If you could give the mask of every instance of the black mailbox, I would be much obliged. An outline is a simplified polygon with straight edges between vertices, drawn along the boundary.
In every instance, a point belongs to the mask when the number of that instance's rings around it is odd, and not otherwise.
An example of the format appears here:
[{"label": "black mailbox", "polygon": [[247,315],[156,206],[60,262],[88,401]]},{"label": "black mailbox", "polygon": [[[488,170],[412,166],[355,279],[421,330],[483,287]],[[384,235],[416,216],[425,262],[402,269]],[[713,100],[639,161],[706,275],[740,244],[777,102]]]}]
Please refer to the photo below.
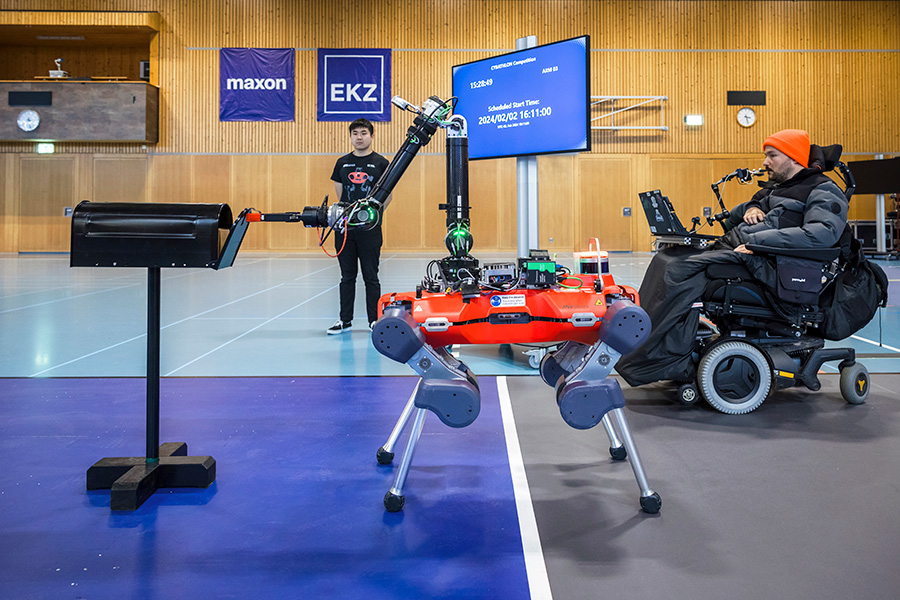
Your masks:
[{"label": "black mailbox", "polygon": [[70,267],[144,267],[148,268],[147,385],[147,451],[145,457],[108,457],[97,462],[87,471],[87,490],[110,489],[112,510],[135,510],[159,487],[208,487],[215,479],[215,460],[210,456],[187,456],[187,444],[180,442],[159,443],[160,299],[161,267],[192,267],[221,269],[232,265],[248,226],[246,218],[251,209],[245,209],[232,225],[232,212],[228,204],[96,203],[82,201],[75,209],[72,216]]},{"label": "black mailbox", "polygon": [[232,226],[232,212],[228,204],[110,203],[82,201],[75,209],[72,216],[70,267],[201,267],[220,268],[220,259]]}]

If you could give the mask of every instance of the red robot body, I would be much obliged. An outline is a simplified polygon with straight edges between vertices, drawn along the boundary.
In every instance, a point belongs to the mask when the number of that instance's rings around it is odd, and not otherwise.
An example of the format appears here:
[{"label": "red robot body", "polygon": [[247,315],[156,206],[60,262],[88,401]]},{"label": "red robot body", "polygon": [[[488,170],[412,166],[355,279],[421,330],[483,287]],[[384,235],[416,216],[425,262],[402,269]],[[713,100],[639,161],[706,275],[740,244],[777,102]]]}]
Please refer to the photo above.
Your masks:
[{"label": "red robot body", "polygon": [[606,285],[598,292],[594,288],[595,275],[578,275],[583,284],[579,287],[547,289],[518,289],[507,291],[485,291],[478,297],[466,299],[459,293],[404,292],[382,295],[379,304],[380,315],[386,306],[398,303],[408,304],[410,312],[430,345],[437,348],[455,344],[544,343],[574,341],[590,345],[597,342],[600,323],[610,303],[615,299],[627,299],[639,305],[638,292],[631,287],[616,285],[609,274],[604,274],[601,282]]}]

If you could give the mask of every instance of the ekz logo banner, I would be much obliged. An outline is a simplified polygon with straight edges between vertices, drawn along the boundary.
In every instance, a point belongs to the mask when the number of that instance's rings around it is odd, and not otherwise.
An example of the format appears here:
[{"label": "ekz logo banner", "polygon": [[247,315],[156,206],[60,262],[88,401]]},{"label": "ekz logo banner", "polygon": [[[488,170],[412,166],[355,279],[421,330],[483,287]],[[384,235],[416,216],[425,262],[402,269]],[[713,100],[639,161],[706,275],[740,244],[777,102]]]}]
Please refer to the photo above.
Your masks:
[{"label": "ekz logo banner", "polygon": [[220,52],[220,121],[294,121],[295,109],[295,52],[293,48],[275,49],[222,48]]},{"label": "ekz logo banner", "polygon": [[391,49],[325,49],[319,48],[318,53],[318,102],[317,121],[352,121],[361,116],[371,121],[390,121],[391,75]]}]

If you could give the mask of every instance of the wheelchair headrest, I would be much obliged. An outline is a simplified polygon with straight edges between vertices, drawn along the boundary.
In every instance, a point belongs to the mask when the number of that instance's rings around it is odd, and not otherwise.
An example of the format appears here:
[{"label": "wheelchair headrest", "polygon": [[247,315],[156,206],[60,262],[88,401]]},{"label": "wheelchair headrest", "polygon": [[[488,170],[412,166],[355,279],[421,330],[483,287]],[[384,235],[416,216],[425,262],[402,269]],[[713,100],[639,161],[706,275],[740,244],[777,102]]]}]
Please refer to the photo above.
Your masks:
[{"label": "wheelchair headrest", "polygon": [[838,144],[823,147],[813,144],[810,147],[809,168],[817,169],[822,172],[832,171],[838,162],[842,153],[842,146]]}]

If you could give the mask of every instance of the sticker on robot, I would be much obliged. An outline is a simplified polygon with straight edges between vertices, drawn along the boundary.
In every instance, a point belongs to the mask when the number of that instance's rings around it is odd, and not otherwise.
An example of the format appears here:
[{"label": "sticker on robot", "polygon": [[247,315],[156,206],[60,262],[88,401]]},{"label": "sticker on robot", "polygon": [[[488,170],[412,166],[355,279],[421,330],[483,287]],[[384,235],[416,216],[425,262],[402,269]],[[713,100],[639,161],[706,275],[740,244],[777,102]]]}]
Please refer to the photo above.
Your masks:
[{"label": "sticker on robot", "polygon": [[519,307],[526,306],[526,302],[525,295],[521,294],[517,294],[513,295],[493,295],[490,300],[491,307]]}]

